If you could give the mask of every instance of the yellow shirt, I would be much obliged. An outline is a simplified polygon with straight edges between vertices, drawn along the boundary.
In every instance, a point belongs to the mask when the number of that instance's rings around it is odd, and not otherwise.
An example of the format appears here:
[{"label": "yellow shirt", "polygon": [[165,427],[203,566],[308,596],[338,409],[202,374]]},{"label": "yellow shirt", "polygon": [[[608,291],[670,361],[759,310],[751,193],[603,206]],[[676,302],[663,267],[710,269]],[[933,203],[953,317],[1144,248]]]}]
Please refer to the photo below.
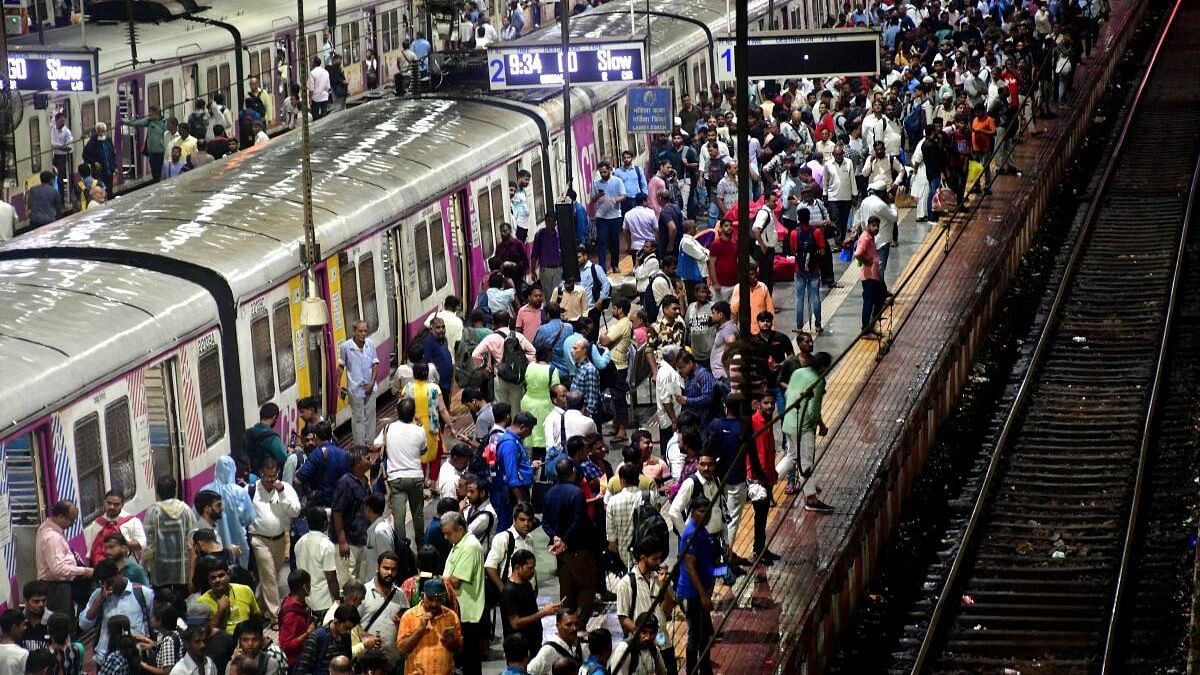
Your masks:
[{"label": "yellow shirt", "polygon": [[629,345],[632,339],[632,322],[626,317],[616,321],[610,326],[606,334],[610,342],[612,362],[617,370],[624,370],[628,368]]},{"label": "yellow shirt", "polygon": [[[456,615],[444,607],[442,612],[430,621],[429,630],[424,633],[412,651],[405,655],[405,675],[451,675],[454,671],[454,654],[441,643],[441,637],[444,631],[449,630],[453,631],[455,641],[461,645],[462,638],[461,625]],[[420,629],[423,619],[427,613],[422,603],[417,605],[402,614],[397,634],[397,647],[405,642]]]},{"label": "yellow shirt", "polygon": [[[239,584],[230,584],[230,608],[225,628],[227,633],[233,634],[237,624],[250,618],[251,615],[260,615],[261,611],[257,603],[254,591],[250,587]],[[215,616],[218,610],[218,602],[211,590],[200,596],[199,600],[211,608]]]}]

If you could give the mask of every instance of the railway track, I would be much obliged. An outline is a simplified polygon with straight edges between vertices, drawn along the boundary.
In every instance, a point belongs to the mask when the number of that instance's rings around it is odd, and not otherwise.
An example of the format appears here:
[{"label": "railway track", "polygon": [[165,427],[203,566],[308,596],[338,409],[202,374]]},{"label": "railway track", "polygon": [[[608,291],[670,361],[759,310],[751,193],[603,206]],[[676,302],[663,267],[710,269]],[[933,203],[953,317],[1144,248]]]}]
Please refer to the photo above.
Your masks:
[{"label": "railway track", "polygon": [[1024,672],[1121,672],[1130,629],[1121,622],[1137,554],[1139,513],[1143,493],[1155,483],[1150,475],[1158,407],[1169,394],[1168,354],[1177,296],[1196,292],[1183,285],[1183,251],[1200,233],[1190,226],[1195,203],[1200,137],[1200,87],[1195,86],[1196,63],[1200,62],[1200,6],[1180,1],[1171,14],[1101,182],[1100,198],[1093,201],[1011,415],[1002,424],[994,456],[916,658],[913,672],[983,672],[1009,668]]}]

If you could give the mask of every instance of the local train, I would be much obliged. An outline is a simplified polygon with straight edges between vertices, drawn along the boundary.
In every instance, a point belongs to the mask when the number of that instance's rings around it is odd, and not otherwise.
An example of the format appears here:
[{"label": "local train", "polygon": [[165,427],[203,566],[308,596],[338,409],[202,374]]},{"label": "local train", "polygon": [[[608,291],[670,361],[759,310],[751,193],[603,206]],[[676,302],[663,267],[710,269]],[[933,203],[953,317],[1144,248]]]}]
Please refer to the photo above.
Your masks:
[{"label": "local train", "polygon": [[[22,94],[22,120],[14,131],[16,183],[9,186],[10,200],[21,214],[24,210],[24,190],[37,182],[40,170],[52,168],[50,134],[57,114],[64,114],[74,137],[71,169],[80,162],[83,146],[98,121],[108,124],[117,153],[121,191],[149,180],[149,166],[142,156],[146,130],[124,122],[144,116],[151,105],[184,122],[198,97],[208,101],[217,93],[222,93],[231,119],[236,119],[249,78],[256,78],[267,95],[268,129],[283,123],[282,112],[289,86],[309,71],[300,62],[295,0],[265,0],[249,3],[215,0],[211,9],[193,15],[199,20],[180,18],[163,23],[136,23],[136,55],[129,45],[129,27],[119,23],[92,23],[9,38],[9,49],[48,55],[76,55],[94,51],[98,67],[88,92],[54,91]],[[406,32],[408,0],[339,0],[328,41],[331,48],[341,55],[351,95],[363,92],[366,86],[363,70],[364,52],[372,49],[378,57],[381,82],[391,78]],[[304,37],[309,58],[324,54],[328,26],[326,0],[306,0]],[[233,34],[226,28],[204,22],[213,20],[237,27],[243,54],[238,55]]]},{"label": "local train", "polygon": [[[531,171],[535,220],[540,224],[566,184],[561,93],[550,89],[493,95],[459,93],[374,101],[322,119],[312,127],[312,200],[321,260],[311,273],[304,270],[298,251],[304,239],[299,134],[290,134],[19,237],[0,249],[0,360],[11,384],[0,395],[0,547],[14,589],[33,575],[33,533],[52,502],[73,498],[87,524],[102,510],[104,491],[117,486],[127,494],[129,511],[139,514],[155,501],[154,479],[165,474],[179,479],[188,500],[212,478],[215,460],[237,448],[262,403],[275,402],[284,412],[277,428],[285,440],[296,431],[298,399],[319,395],[331,419],[344,423],[349,412],[338,396],[336,349],[355,320],[365,320],[383,359],[399,353],[449,293],[473,300],[510,208],[507,186],[521,168]],[[712,78],[712,36],[728,28],[725,0],[659,0],[648,17],[653,79],[681,94],[708,86]],[[589,183],[596,162],[629,147],[645,158],[647,139],[625,133],[624,84],[572,88],[573,172],[576,190]],[[629,26],[627,5],[615,2],[572,18],[572,33],[578,37],[625,36]],[[310,287],[329,308],[326,324],[314,329],[301,324],[305,294]],[[777,0],[751,0],[749,10],[757,22],[774,6],[794,20],[796,8]],[[832,0],[799,0],[809,22],[833,10]],[[558,28],[546,28],[534,38],[555,42]],[[78,525],[70,536],[84,538]],[[381,385],[392,376],[383,368]]]}]

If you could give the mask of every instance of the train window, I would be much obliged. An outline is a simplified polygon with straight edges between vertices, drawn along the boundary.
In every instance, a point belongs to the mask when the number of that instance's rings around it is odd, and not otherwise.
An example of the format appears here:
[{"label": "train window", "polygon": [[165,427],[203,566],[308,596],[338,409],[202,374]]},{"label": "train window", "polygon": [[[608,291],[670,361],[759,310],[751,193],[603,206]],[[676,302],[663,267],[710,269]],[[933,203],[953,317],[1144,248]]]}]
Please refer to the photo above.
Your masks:
[{"label": "train window", "polygon": [[491,209],[493,216],[494,226],[494,230],[498,233],[500,223],[505,222],[506,218],[502,214],[506,214],[503,199],[507,186],[502,186],[499,181],[494,181],[490,187]]},{"label": "train window", "polygon": [[250,76],[253,77],[260,77],[261,73],[261,64],[260,55],[256,52],[252,51],[249,56]]},{"label": "train window", "polygon": [[32,433],[19,437],[10,439],[3,447],[6,464],[12,525],[36,527],[41,519],[39,501],[38,473],[34,453],[35,440]]},{"label": "train window", "polygon": [[379,329],[379,317],[373,256],[368,254],[358,262],[358,279],[360,291],[360,304],[363,318],[367,323],[369,333],[374,334]]},{"label": "train window", "polygon": [[486,188],[479,191],[477,195],[477,211],[480,227],[481,240],[479,244],[485,258],[489,257],[494,253],[495,241],[490,197],[489,192]]},{"label": "train window", "polygon": [[[219,90],[223,95],[227,103],[232,100],[232,96],[230,88],[231,84],[231,70],[229,64],[222,64],[219,69]],[[239,109],[240,105],[234,107]]]},{"label": "train window", "polygon": [[[692,69],[694,87],[697,92],[699,92],[703,90],[700,73],[701,68],[701,64],[695,64]],[[693,130],[687,130],[690,134]]]},{"label": "train window", "polygon": [[272,57],[270,48],[264,48],[260,50],[261,72],[259,76],[260,82],[260,87],[268,92],[273,92],[272,84],[273,78]]},{"label": "train window", "polygon": [[357,21],[341,26],[341,45],[343,65],[347,66],[358,62],[361,47],[360,40],[360,24]]},{"label": "train window", "polygon": [[294,350],[291,329],[291,309],[288,300],[283,300],[276,304],[272,311],[274,345],[279,389],[283,391],[292,386],[296,380],[296,375],[294,359]]},{"label": "train window", "polygon": [[167,79],[162,81],[162,110],[165,117],[170,117],[173,108],[175,104],[175,96],[174,83],[172,79]]},{"label": "train window", "polygon": [[542,162],[540,156],[535,155],[531,165],[531,169],[532,179],[531,184],[533,191],[535,211],[535,222],[543,222],[545,218],[547,207],[545,184],[542,168]]},{"label": "train window", "polygon": [[417,262],[418,284],[420,299],[425,300],[432,295],[434,288],[431,266],[427,264],[430,247],[430,229],[427,221],[420,221],[417,225],[415,233],[414,251],[418,258]]},{"label": "train window", "polygon": [[200,352],[198,359],[198,372],[199,390],[205,445],[210,447],[225,435],[225,424],[221,369],[218,348],[214,345]]},{"label": "train window", "polygon": [[688,68],[686,62],[678,66],[676,79],[679,89],[676,93],[679,97],[689,94],[688,77]]},{"label": "train window", "polygon": [[395,9],[384,12],[382,23],[382,35],[381,35],[383,51],[389,51],[400,47],[399,34],[398,10]]},{"label": "train window", "polygon": [[107,95],[98,99],[97,110],[97,121],[105,123],[111,131],[113,125],[113,118],[111,100]]},{"label": "train window", "polygon": [[318,49],[318,35],[314,33],[309,35],[306,37],[307,49],[307,55],[309,60],[309,64],[305,64],[304,70],[308,69],[311,62],[314,57],[320,56],[320,53]]},{"label": "train window", "polygon": [[95,101],[85,103],[80,106],[80,110],[81,136],[87,138],[94,127],[96,122],[96,110]]},{"label": "train window", "polygon": [[99,415],[92,413],[75,424],[75,448],[79,488],[79,502],[78,506],[83,522],[90,522],[101,512],[104,489],[103,467],[101,461],[101,441]]},{"label": "train window", "polygon": [[106,444],[108,452],[109,474],[109,484],[111,489],[120,490],[128,500],[137,492],[137,486],[134,468],[133,445],[128,397],[124,397],[106,407],[104,423]]},{"label": "train window", "polygon": [[206,98],[218,90],[219,84],[218,68],[214,66],[215,67],[209,67],[206,72],[206,90],[203,92],[196,92],[196,98]]},{"label": "train window", "polygon": [[432,264],[434,288],[440,289],[446,285],[448,278],[448,269],[446,245],[446,229],[440,211],[434,217],[430,224],[430,233],[431,255],[430,259]]},{"label": "train window", "polygon": [[344,324],[347,334],[351,334],[353,325],[360,318],[358,296],[358,274],[357,270],[349,259],[347,254],[344,252],[339,254],[341,298]]},{"label": "train window", "polygon": [[30,148],[31,170],[34,173],[40,173],[42,165],[41,118],[32,115],[29,120],[29,136]]},{"label": "train window", "polygon": [[156,84],[147,85],[147,105],[162,110],[161,92],[161,88],[159,84],[155,83]]},{"label": "train window", "polygon": [[250,335],[251,339],[251,351],[257,403],[261,405],[271,399],[275,394],[272,352],[272,337],[270,327],[269,316],[265,313],[252,319]]},{"label": "train window", "polygon": [[619,160],[619,152],[620,124],[616,103],[609,105],[606,110],[606,114],[608,122],[609,132],[608,140],[610,153],[606,156],[601,154],[597,159]]}]

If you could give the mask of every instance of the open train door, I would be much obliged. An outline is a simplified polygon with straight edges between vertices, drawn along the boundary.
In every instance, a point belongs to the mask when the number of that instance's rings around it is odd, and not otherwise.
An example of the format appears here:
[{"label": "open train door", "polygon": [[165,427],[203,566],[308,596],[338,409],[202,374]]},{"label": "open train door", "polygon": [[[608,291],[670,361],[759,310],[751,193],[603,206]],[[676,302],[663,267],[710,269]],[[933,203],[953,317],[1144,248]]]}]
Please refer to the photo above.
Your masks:
[{"label": "open train door", "polygon": [[13,588],[7,583],[0,584],[0,602],[7,602],[10,608],[16,605],[17,594],[24,584],[36,579],[35,549],[36,531],[48,512],[48,507],[52,500],[71,496],[53,495],[49,493],[54,457],[51,441],[52,435],[49,420],[0,441],[0,457],[3,463],[3,470],[0,474],[0,505],[4,506],[0,518],[0,569],[4,570],[6,580],[11,579],[14,572],[16,584]]}]

